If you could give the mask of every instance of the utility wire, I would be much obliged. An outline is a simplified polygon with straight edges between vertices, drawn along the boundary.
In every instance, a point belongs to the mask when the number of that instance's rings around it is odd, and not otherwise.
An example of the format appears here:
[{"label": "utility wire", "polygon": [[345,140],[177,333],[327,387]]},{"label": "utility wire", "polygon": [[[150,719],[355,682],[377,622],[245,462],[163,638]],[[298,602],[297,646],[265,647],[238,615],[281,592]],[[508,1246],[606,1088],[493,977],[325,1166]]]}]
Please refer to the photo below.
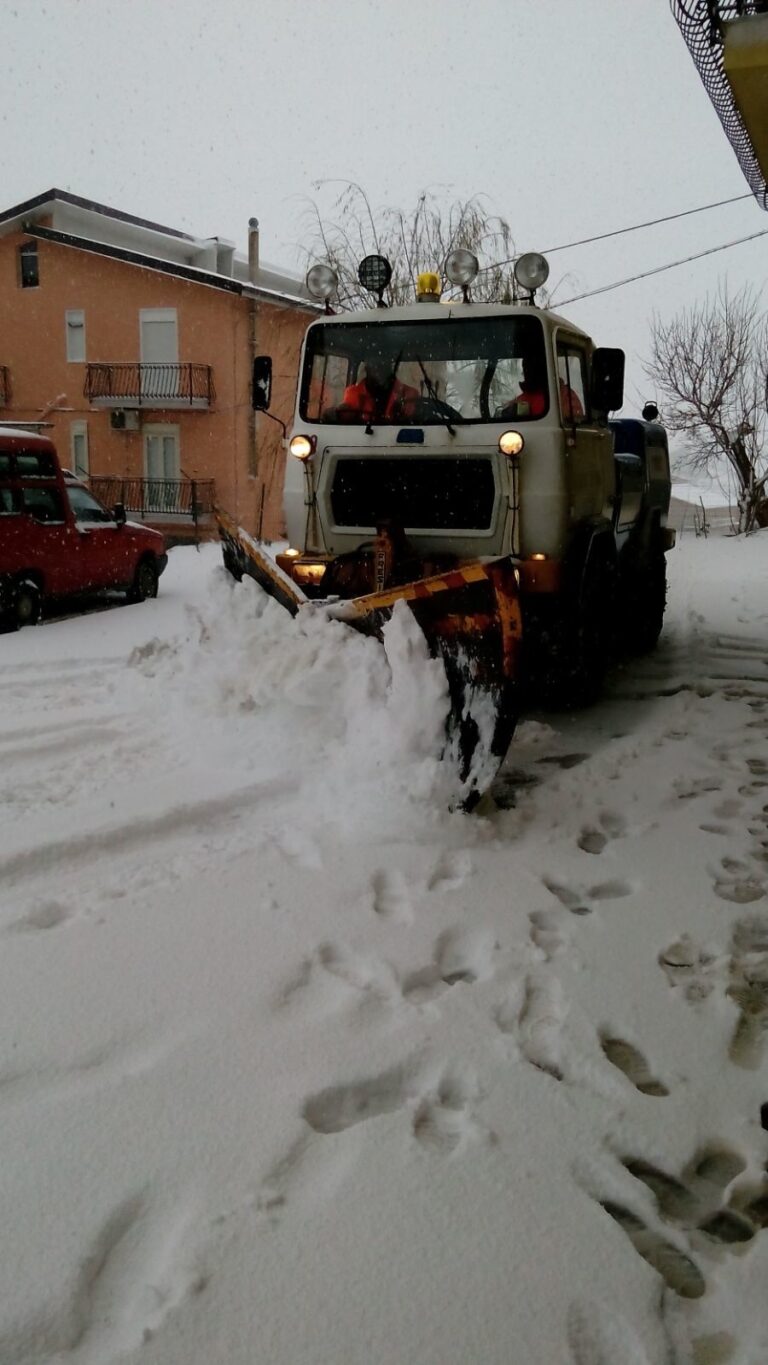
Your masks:
[{"label": "utility wire", "polygon": [[630,283],[635,282],[730,248],[756,239],[768,235],[768,229],[764,229],[758,232],[682,258],[598,288],[556,303],[552,302],[550,306],[554,308],[560,308],[575,302],[622,287]]},{"label": "utility wire", "polygon": [[[549,255],[559,251],[597,242],[675,220],[734,203],[755,198],[753,193],[744,194],[643,222],[553,247],[546,248],[542,254]],[[480,268],[479,273],[484,273],[497,267],[513,263],[519,254]]]}]

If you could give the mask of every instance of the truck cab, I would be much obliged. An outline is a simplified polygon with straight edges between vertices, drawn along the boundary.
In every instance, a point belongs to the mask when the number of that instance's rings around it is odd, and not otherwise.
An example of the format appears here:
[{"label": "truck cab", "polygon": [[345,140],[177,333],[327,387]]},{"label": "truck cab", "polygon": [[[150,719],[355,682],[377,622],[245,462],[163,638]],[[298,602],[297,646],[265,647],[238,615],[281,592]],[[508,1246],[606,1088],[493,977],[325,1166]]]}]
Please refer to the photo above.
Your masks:
[{"label": "truck cab", "polygon": [[[609,420],[623,405],[624,352],[599,346],[569,319],[535,304],[535,292],[547,279],[548,263],[536,252],[520,258],[515,267],[521,298],[516,302],[474,303],[468,290],[477,259],[463,249],[449,256],[443,272],[463,296],[442,300],[439,274],[420,276],[414,304],[386,308],[382,300],[390,265],[379,256],[361,262],[360,283],[380,295],[377,306],[334,315],[329,304],[335,273],[325,264],[311,268],[307,288],[326,300],[326,315],[309,326],[304,342],[285,479],[284,506],[290,549],[277,556],[277,566],[308,598],[352,599],[476,565],[500,562],[513,567],[526,647],[526,667],[541,676],[552,660],[571,697],[592,694],[620,626],[630,647],[649,648],[660,633],[666,597],[665,554],[675,540],[666,527],[670,488],[666,435],[659,425],[640,418]],[[266,356],[254,363],[254,407],[265,410],[269,403],[270,363]]]}]

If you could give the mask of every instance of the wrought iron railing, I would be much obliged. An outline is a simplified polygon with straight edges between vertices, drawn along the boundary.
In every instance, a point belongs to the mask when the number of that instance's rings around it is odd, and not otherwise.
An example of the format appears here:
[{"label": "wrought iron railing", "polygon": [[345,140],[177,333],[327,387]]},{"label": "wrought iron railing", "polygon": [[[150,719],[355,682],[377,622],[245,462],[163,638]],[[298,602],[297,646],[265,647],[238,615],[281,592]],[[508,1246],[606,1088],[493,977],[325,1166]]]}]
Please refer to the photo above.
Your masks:
[{"label": "wrought iron railing", "polygon": [[184,363],[99,363],[87,365],[84,392],[89,401],[156,406],[165,403],[208,406],[215,400],[215,392],[212,366]]},{"label": "wrought iron railing", "polygon": [[123,478],[108,476],[92,476],[89,481],[91,489],[96,497],[109,508],[122,502],[128,513],[157,517],[188,517],[197,525],[201,518],[213,513],[215,498],[215,480],[173,480],[142,478]]},{"label": "wrought iron railing", "polygon": [[724,67],[723,54],[723,21],[767,12],[766,0],[670,0],[671,8],[706,90],[739,162],[744,175],[756,198],[763,208],[768,208],[768,184],[758,161],[752,141],[736,105]]},{"label": "wrought iron railing", "polygon": [[7,405],[10,397],[10,377],[8,367],[0,365],[0,407]]}]

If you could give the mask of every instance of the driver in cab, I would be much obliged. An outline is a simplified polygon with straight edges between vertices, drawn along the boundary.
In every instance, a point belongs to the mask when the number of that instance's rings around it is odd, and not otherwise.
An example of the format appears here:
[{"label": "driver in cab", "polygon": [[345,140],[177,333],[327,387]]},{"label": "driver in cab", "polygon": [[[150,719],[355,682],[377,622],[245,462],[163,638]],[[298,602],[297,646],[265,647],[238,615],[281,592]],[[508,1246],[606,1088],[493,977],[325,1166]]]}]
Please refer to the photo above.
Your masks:
[{"label": "driver in cab", "polygon": [[374,357],[366,361],[364,378],[346,388],[336,415],[342,420],[362,420],[369,422],[373,420],[406,421],[413,419],[420,395],[416,389],[398,380],[396,376],[396,361],[383,357]]},{"label": "driver in cab", "polygon": [[[528,360],[523,360],[523,377],[520,383],[521,392],[502,409],[499,415],[504,420],[518,418],[537,418],[544,415],[548,406],[548,395],[546,369]],[[560,376],[559,382],[562,413],[566,421],[578,422],[584,419],[584,409],[578,396]]]}]

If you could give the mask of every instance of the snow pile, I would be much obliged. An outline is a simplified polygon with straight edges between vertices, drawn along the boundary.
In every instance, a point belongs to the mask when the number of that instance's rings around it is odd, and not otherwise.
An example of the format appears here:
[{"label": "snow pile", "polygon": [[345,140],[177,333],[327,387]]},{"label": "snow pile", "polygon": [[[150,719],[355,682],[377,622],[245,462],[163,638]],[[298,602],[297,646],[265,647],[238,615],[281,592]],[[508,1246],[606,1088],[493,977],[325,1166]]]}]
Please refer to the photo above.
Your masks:
[{"label": "snow pile", "polygon": [[226,762],[239,772],[292,780],[301,788],[301,811],[293,814],[313,827],[326,824],[357,830],[406,829],[420,806],[430,820],[432,809],[454,805],[463,792],[455,765],[443,752],[448,689],[442,664],[429,657],[426,644],[407,606],[400,604],[385,628],[382,644],[327,616],[324,611],[304,610],[294,619],[249,578],[237,584],[221,569],[212,574],[205,599],[189,609],[186,636],[170,645],[162,640],[135,651],[130,662],[155,685],[160,680],[173,702],[172,717],[180,745],[190,742],[217,767]]}]

